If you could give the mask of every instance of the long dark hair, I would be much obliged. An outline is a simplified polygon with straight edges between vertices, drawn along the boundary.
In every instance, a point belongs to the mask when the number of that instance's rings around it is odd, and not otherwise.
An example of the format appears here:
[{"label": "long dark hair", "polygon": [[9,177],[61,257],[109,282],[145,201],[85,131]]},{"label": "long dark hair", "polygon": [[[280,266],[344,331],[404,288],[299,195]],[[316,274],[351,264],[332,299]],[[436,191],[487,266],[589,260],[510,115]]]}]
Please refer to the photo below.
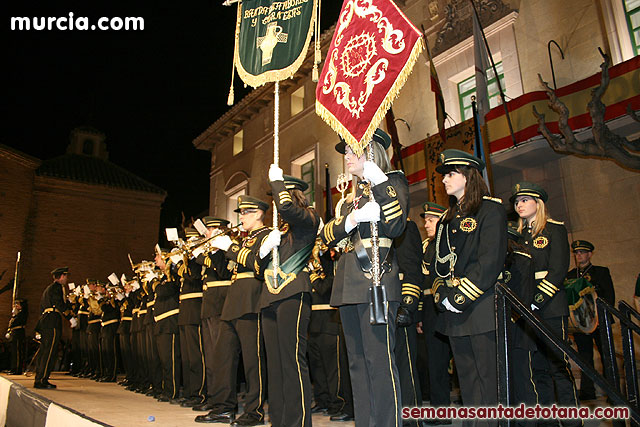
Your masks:
[{"label": "long dark hair", "polygon": [[489,195],[489,191],[483,177],[477,169],[467,166],[456,166],[455,170],[465,176],[466,180],[464,195],[462,199],[458,201],[455,196],[449,196],[449,208],[443,222],[449,222],[455,217],[459,210],[462,215],[475,215],[480,208],[483,200],[483,196]]},{"label": "long dark hair", "polygon": [[[288,191],[291,196],[293,203],[299,207],[305,209],[312,210],[314,209],[310,206],[306,197],[302,191],[298,189],[289,189]],[[280,217],[280,224],[279,228],[282,229],[283,221]],[[287,236],[288,239],[292,239],[292,233],[288,233]],[[289,224],[289,227],[295,227],[295,224]],[[288,243],[292,243],[291,241]]]}]

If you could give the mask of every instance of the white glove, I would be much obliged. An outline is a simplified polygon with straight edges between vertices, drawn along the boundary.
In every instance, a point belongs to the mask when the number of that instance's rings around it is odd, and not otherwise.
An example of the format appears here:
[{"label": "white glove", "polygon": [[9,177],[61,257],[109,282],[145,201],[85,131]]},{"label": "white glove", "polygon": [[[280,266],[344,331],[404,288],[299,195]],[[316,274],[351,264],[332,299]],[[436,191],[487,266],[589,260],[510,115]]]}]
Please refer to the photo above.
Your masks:
[{"label": "white glove", "polygon": [[452,306],[452,305],[448,300],[448,298],[445,298],[442,302],[446,309],[454,313],[461,313],[463,312],[459,310]]},{"label": "white glove", "polygon": [[69,320],[70,322],[71,328],[75,329],[78,325],[78,321],[77,318],[74,317]]},{"label": "white glove", "polygon": [[270,166],[268,176],[269,174],[269,179],[271,182],[276,181],[282,181],[284,180],[283,175],[283,170],[276,165],[275,164],[271,164]]},{"label": "white glove", "polygon": [[210,246],[226,251],[228,250],[232,243],[232,241],[230,237],[226,235],[222,235],[213,239],[210,243]]},{"label": "white glove", "polygon": [[531,304],[531,310],[534,311],[539,309],[539,307],[535,306],[537,305]]},{"label": "white glove", "polygon": [[34,337],[36,340],[40,340],[41,338],[41,334],[38,332],[36,332],[34,336]]},{"label": "white glove", "polygon": [[358,223],[365,222],[376,222],[380,220],[380,207],[377,202],[370,201],[358,209],[355,210],[348,215],[347,220],[345,226],[345,230],[348,234]]},{"label": "white glove", "polygon": [[363,178],[374,186],[379,184],[388,180],[387,176],[379,167],[379,166],[372,161],[365,161],[363,167]]},{"label": "white glove", "polygon": [[11,336],[9,332],[7,332],[5,336],[6,339],[9,340]]},{"label": "white glove", "polygon": [[281,234],[279,230],[272,230],[262,244],[259,251],[260,258],[264,258],[270,253],[272,249],[279,245],[281,241]]}]

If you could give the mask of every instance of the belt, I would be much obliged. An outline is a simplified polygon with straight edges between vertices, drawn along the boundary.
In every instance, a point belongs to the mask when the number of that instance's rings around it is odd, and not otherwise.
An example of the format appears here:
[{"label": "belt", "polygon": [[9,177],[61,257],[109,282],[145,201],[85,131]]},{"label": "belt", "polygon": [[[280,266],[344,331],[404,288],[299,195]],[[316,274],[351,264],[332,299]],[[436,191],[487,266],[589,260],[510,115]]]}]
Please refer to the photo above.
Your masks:
[{"label": "belt", "polygon": [[536,271],[535,274],[535,278],[536,280],[540,280],[546,278],[548,271]]},{"label": "belt", "polygon": [[[387,248],[391,247],[392,239],[384,237],[378,238],[378,243],[379,247],[383,247]],[[372,238],[362,238],[361,240],[364,247],[368,249],[372,247]],[[354,245],[350,241],[345,248],[345,252],[350,252],[354,250]]]},{"label": "belt", "polygon": [[325,310],[337,310],[337,307],[333,307],[328,304],[316,304],[311,306],[312,311]]},{"label": "belt", "polygon": [[236,274],[235,279],[235,280],[247,278],[255,278],[255,276],[253,272],[251,271],[247,272],[241,272]]},{"label": "belt", "polygon": [[135,308],[132,310],[132,314],[133,312],[134,314],[139,312],[140,310],[140,308]]},{"label": "belt", "polygon": [[155,304],[156,300],[154,298],[154,300],[147,302],[147,308],[150,307],[151,307]]},{"label": "belt", "polygon": [[103,327],[108,325],[113,324],[118,322],[118,319],[112,319],[107,321],[101,322],[101,326],[103,326]]},{"label": "belt", "polygon": [[174,309],[172,310],[171,310],[154,317],[155,322],[157,322],[164,319],[177,314],[179,313],[179,309]]},{"label": "belt", "polygon": [[62,315],[62,312],[58,309],[54,307],[50,307],[45,309],[42,314],[48,314],[46,313],[56,312]]},{"label": "belt", "polygon": [[232,285],[230,280],[225,280],[223,281],[213,281],[205,282],[203,285],[203,291],[209,289],[207,288],[219,287],[228,286]]},{"label": "belt", "polygon": [[131,317],[125,316],[121,318],[121,321],[131,321],[134,319]]},{"label": "belt", "polygon": [[140,315],[143,314],[147,314],[148,310],[147,312],[147,309],[142,309],[138,311],[139,316]]},{"label": "belt", "polygon": [[78,315],[88,315],[91,313],[88,311],[78,311]]},{"label": "belt", "polygon": [[188,299],[201,298],[203,297],[203,293],[201,292],[193,292],[195,293],[182,294],[178,297],[180,301]]},{"label": "belt", "polygon": [[102,322],[101,321],[101,319],[92,319],[94,320],[90,320],[89,319],[88,324],[93,324]]}]

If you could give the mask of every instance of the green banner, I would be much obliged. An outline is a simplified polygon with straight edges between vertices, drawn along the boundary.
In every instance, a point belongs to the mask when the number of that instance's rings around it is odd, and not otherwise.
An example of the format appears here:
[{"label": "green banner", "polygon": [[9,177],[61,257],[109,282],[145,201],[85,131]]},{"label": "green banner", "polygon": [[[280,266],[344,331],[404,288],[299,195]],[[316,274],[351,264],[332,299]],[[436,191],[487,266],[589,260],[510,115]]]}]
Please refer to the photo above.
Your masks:
[{"label": "green banner", "polygon": [[246,84],[256,87],[266,83],[287,79],[294,75],[304,60],[313,30],[313,24],[316,17],[316,0],[285,0],[281,1],[267,0],[243,0],[238,7],[238,19],[236,31],[235,63],[239,75]]}]

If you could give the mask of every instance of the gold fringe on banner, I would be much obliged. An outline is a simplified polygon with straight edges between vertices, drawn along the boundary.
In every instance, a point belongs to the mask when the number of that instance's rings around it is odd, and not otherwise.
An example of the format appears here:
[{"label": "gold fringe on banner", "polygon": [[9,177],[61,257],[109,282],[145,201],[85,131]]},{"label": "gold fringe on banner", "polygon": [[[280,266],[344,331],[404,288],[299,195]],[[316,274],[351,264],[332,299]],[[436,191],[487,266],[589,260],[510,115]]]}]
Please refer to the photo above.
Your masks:
[{"label": "gold fringe on banner", "polygon": [[[254,75],[245,70],[239,58],[239,44],[240,20],[236,28],[236,43],[234,53],[234,60],[238,74],[245,84],[247,84],[255,88],[270,82],[281,81],[293,77],[303,63],[307,53],[309,44],[311,37],[314,32],[314,24],[316,17],[316,12],[317,0],[314,1],[311,20],[305,42],[298,57],[292,64],[285,68],[280,70],[273,70],[262,73],[258,75]],[[239,8],[241,8],[241,2],[238,2]],[[239,21],[240,17],[241,12],[239,12]]]},{"label": "gold fringe on banner", "polygon": [[356,140],[347,129],[332,113],[316,100],[316,112],[338,135],[342,137],[351,148],[356,156],[360,157],[364,152],[373,134],[398,95],[412,71],[416,61],[424,48],[424,41],[421,36],[416,41],[412,49],[410,56],[390,89],[374,115],[364,135],[360,140]]},{"label": "gold fringe on banner", "polygon": [[[234,86],[235,66],[235,54],[232,63],[232,72],[230,89],[228,97],[227,104],[229,106],[233,105],[234,101],[234,89],[233,84]],[[237,13],[236,32],[234,40],[235,44],[234,51],[236,50],[238,45],[239,39],[239,32],[241,20],[242,13],[241,12],[241,3],[239,0],[237,8]]]}]

